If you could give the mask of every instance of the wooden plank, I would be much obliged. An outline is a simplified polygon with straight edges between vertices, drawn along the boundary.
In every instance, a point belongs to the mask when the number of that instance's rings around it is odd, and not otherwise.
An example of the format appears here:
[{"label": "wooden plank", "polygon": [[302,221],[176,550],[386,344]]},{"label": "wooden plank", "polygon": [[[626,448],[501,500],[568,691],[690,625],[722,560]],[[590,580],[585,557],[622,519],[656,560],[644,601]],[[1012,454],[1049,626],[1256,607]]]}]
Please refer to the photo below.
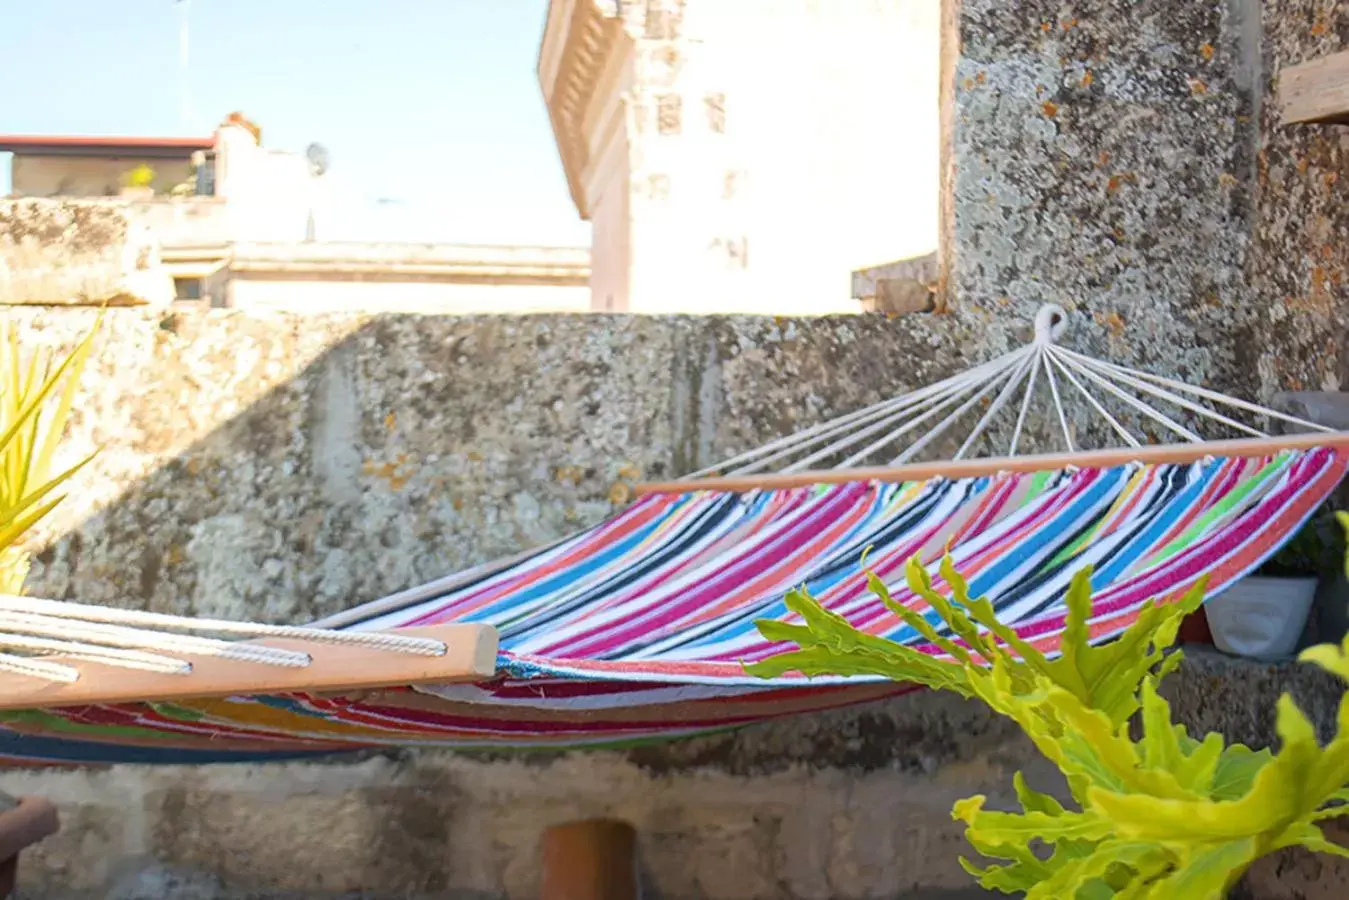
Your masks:
[{"label": "wooden plank", "polygon": [[434,657],[347,644],[332,644],[290,639],[266,639],[247,643],[308,652],[312,661],[305,668],[288,668],[186,654],[166,654],[192,663],[191,673],[168,674],[136,670],[55,656],[43,658],[78,668],[81,678],[69,684],[0,671],[0,710],[43,708],[91,704],[183,700],[257,694],[298,693],[328,694],[395,686],[480,681],[494,676],[498,644],[498,631],[490,625],[460,624],[397,629],[388,633],[406,636],[433,638],[446,644],[446,653]]},{"label": "wooden plank", "polygon": [[1005,472],[1034,472],[1059,470],[1071,466],[1082,468],[1103,468],[1138,462],[1154,464],[1194,462],[1207,456],[1248,457],[1271,455],[1283,449],[1304,450],[1322,447],[1349,448],[1349,431],[1247,439],[1064,453],[909,464],[896,467],[880,467],[721,477],[638,484],[636,490],[638,494],[683,493],[702,490],[740,492],[761,489],[780,489],[868,480],[887,482],[914,481],[943,476],[955,479],[985,476]]},{"label": "wooden plank", "polygon": [[1299,65],[1283,69],[1279,76],[1278,96],[1284,124],[1303,123],[1330,123],[1349,124],[1349,49]]}]

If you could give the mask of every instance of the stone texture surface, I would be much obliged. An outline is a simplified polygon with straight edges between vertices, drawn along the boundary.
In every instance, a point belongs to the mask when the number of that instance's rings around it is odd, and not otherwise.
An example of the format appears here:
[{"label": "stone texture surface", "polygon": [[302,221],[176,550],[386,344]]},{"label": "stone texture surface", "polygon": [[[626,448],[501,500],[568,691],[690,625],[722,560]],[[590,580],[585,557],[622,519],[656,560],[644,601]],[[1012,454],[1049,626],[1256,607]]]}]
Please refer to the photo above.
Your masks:
[{"label": "stone texture surface", "polygon": [[1349,205],[1344,201],[1349,184],[1349,126],[1281,124],[1275,94],[1281,69],[1349,47],[1349,7],[1335,0],[1269,0],[1261,5],[1263,40],[1256,70],[1256,96],[1253,113],[1260,126],[1259,148],[1254,160],[1255,200],[1249,270],[1262,329],[1281,334],[1279,347],[1263,347],[1257,363],[1262,389],[1339,390],[1349,379],[1343,347],[1349,322]]},{"label": "stone texture surface", "polygon": [[1093,324],[1080,338],[1117,361],[1169,369],[1194,382],[1219,384],[1240,394],[1266,398],[1285,390],[1337,390],[1344,382],[1349,221],[1341,198],[1349,167],[1349,131],[1337,125],[1281,125],[1275,100],[1280,69],[1341,48],[1349,41],[1349,10],[1334,0],[1206,0],[1178,5],[1164,0],[1003,3],[992,0],[962,0],[947,35],[962,42],[955,67],[948,152],[953,171],[944,199],[950,212],[945,242],[949,302],[958,318],[999,322],[1022,320],[1041,302],[1057,302]]},{"label": "stone texture surface", "polygon": [[0,305],[169,305],[174,297],[173,281],[159,259],[159,245],[147,227],[130,214],[128,205],[42,199],[0,200]]},{"label": "stone texture surface", "polygon": [[991,332],[1029,315],[1042,302],[1059,303],[1089,324],[1076,332],[1096,351],[1122,363],[1165,369],[1197,383],[1211,381],[1250,395],[1256,387],[1243,360],[1252,354],[1244,278],[1252,126],[1242,83],[1237,4],[1214,0],[1178,4],[1160,0],[1105,0],[1071,5],[1048,0],[1011,4],[990,0],[963,0],[956,26],[962,44],[955,72],[951,148],[954,170],[949,258],[952,307],[960,318],[986,321]]},{"label": "stone texture surface", "polygon": [[[121,310],[107,314],[66,447],[71,458],[102,448],[35,543],[42,548],[29,586],[35,593],[93,601],[298,622],[586,527],[628,502],[635,481],[683,473],[841,410],[853,409],[966,364],[978,345],[935,351],[939,337],[932,328],[899,327],[880,317],[808,320],[564,317],[286,317],[199,310],[166,314]],[[94,313],[11,311],[32,345],[71,346],[94,320]]]}]

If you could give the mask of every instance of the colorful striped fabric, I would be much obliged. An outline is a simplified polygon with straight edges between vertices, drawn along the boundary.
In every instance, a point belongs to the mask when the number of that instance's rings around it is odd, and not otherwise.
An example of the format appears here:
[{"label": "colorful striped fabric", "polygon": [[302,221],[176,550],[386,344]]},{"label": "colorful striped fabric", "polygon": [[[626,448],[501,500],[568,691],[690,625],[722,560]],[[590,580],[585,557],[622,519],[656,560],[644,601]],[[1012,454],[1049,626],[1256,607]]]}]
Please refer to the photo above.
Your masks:
[{"label": "colorful striped fabric", "polygon": [[347,697],[281,696],[0,713],[0,754],[14,761],[183,763],[266,759],[391,745],[568,747],[617,746],[733,728],[772,717],[820,710],[896,694],[909,687],[867,678],[751,679],[741,665],[787,648],[764,641],[753,622],[762,618],[790,619],[782,596],[800,585],[862,629],[906,643],[919,640],[866,589],[863,564],[891,585],[896,599],[922,611],[926,606],[904,588],[903,565],[915,554],[934,565],[947,550],[975,593],[989,597],[1003,618],[1045,651],[1053,652],[1063,625],[1062,599],[1071,575],[1089,563],[1094,569],[1093,639],[1104,641],[1124,630],[1147,599],[1174,600],[1207,573],[1213,595],[1256,567],[1294,533],[1345,476],[1349,451],[1319,449],[1257,458],[1209,459],[1186,465],[1140,465],[902,483],[850,482],[836,485],[743,493],[700,492],[647,495],[619,515],[582,534],[396,610],[378,602],[352,627],[371,630],[443,622],[485,622],[497,626],[503,638],[498,677],[488,684],[381,690]]}]

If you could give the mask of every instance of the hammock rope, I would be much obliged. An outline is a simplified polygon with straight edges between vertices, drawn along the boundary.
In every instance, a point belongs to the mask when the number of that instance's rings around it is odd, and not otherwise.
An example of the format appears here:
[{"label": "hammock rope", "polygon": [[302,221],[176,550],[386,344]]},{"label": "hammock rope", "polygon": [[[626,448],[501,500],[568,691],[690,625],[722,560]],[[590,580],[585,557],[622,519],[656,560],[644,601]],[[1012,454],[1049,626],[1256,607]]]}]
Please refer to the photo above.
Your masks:
[{"label": "hammock rope", "polygon": [[[1288,424],[1309,432],[1334,433],[1332,429],[1299,417],[1213,391],[1086,356],[1057,343],[1067,328],[1067,314],[1059,306],[1047,305],[1037,313],[1032,343],[941,381],[799,431],[685,476],[681,481],[692,482],[712,475],[741,476],[771,472],[786,474],[805,472],[830,459],[830,469],[852,469],[871,465],[902,466],[913,461],[983,402],[988,404],[952,456],[954,460],[966,459],[1003,413],[1021,396],[1015,421],[1003,455],[1016,458],[1029,414],[1047,400],[1069,454],[1085,449],[1073,437],[1059,379],[1126,447],[1139,448],[1151,441],[1135,434],[1097,397],[1097,391],[1190,444],[1210,440],[1157,407],[1158,402],[1179,408],[1203,421],[1254,437],[1271,438],[1268,432],[1238,420],[1199,401]],[[837,459],[865,441],[861,449]],[[1045,390],[1038,390],[1042,371]]]}]

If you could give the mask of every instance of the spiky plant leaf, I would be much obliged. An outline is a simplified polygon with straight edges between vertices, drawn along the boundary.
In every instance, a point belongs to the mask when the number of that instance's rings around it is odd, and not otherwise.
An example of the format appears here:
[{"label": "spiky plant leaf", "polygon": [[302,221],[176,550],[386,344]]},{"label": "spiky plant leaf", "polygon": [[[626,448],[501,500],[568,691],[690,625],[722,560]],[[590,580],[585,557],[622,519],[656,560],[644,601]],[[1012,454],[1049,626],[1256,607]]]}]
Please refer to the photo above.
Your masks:
[{"label": "spiky plant leaf", "polygon": [[58,493],[92,456],[53,474],[56,453],[74,403],[80,375],[91,352],[101,318],[77,346],[56,365],[46,353],[24,353],[16,327],[9,327],[0,348],[5,358],[0,361],[0,592],[18,594],[28,573],[28,556],[19,543],[29,530],[53,510],[65,497]]}]

